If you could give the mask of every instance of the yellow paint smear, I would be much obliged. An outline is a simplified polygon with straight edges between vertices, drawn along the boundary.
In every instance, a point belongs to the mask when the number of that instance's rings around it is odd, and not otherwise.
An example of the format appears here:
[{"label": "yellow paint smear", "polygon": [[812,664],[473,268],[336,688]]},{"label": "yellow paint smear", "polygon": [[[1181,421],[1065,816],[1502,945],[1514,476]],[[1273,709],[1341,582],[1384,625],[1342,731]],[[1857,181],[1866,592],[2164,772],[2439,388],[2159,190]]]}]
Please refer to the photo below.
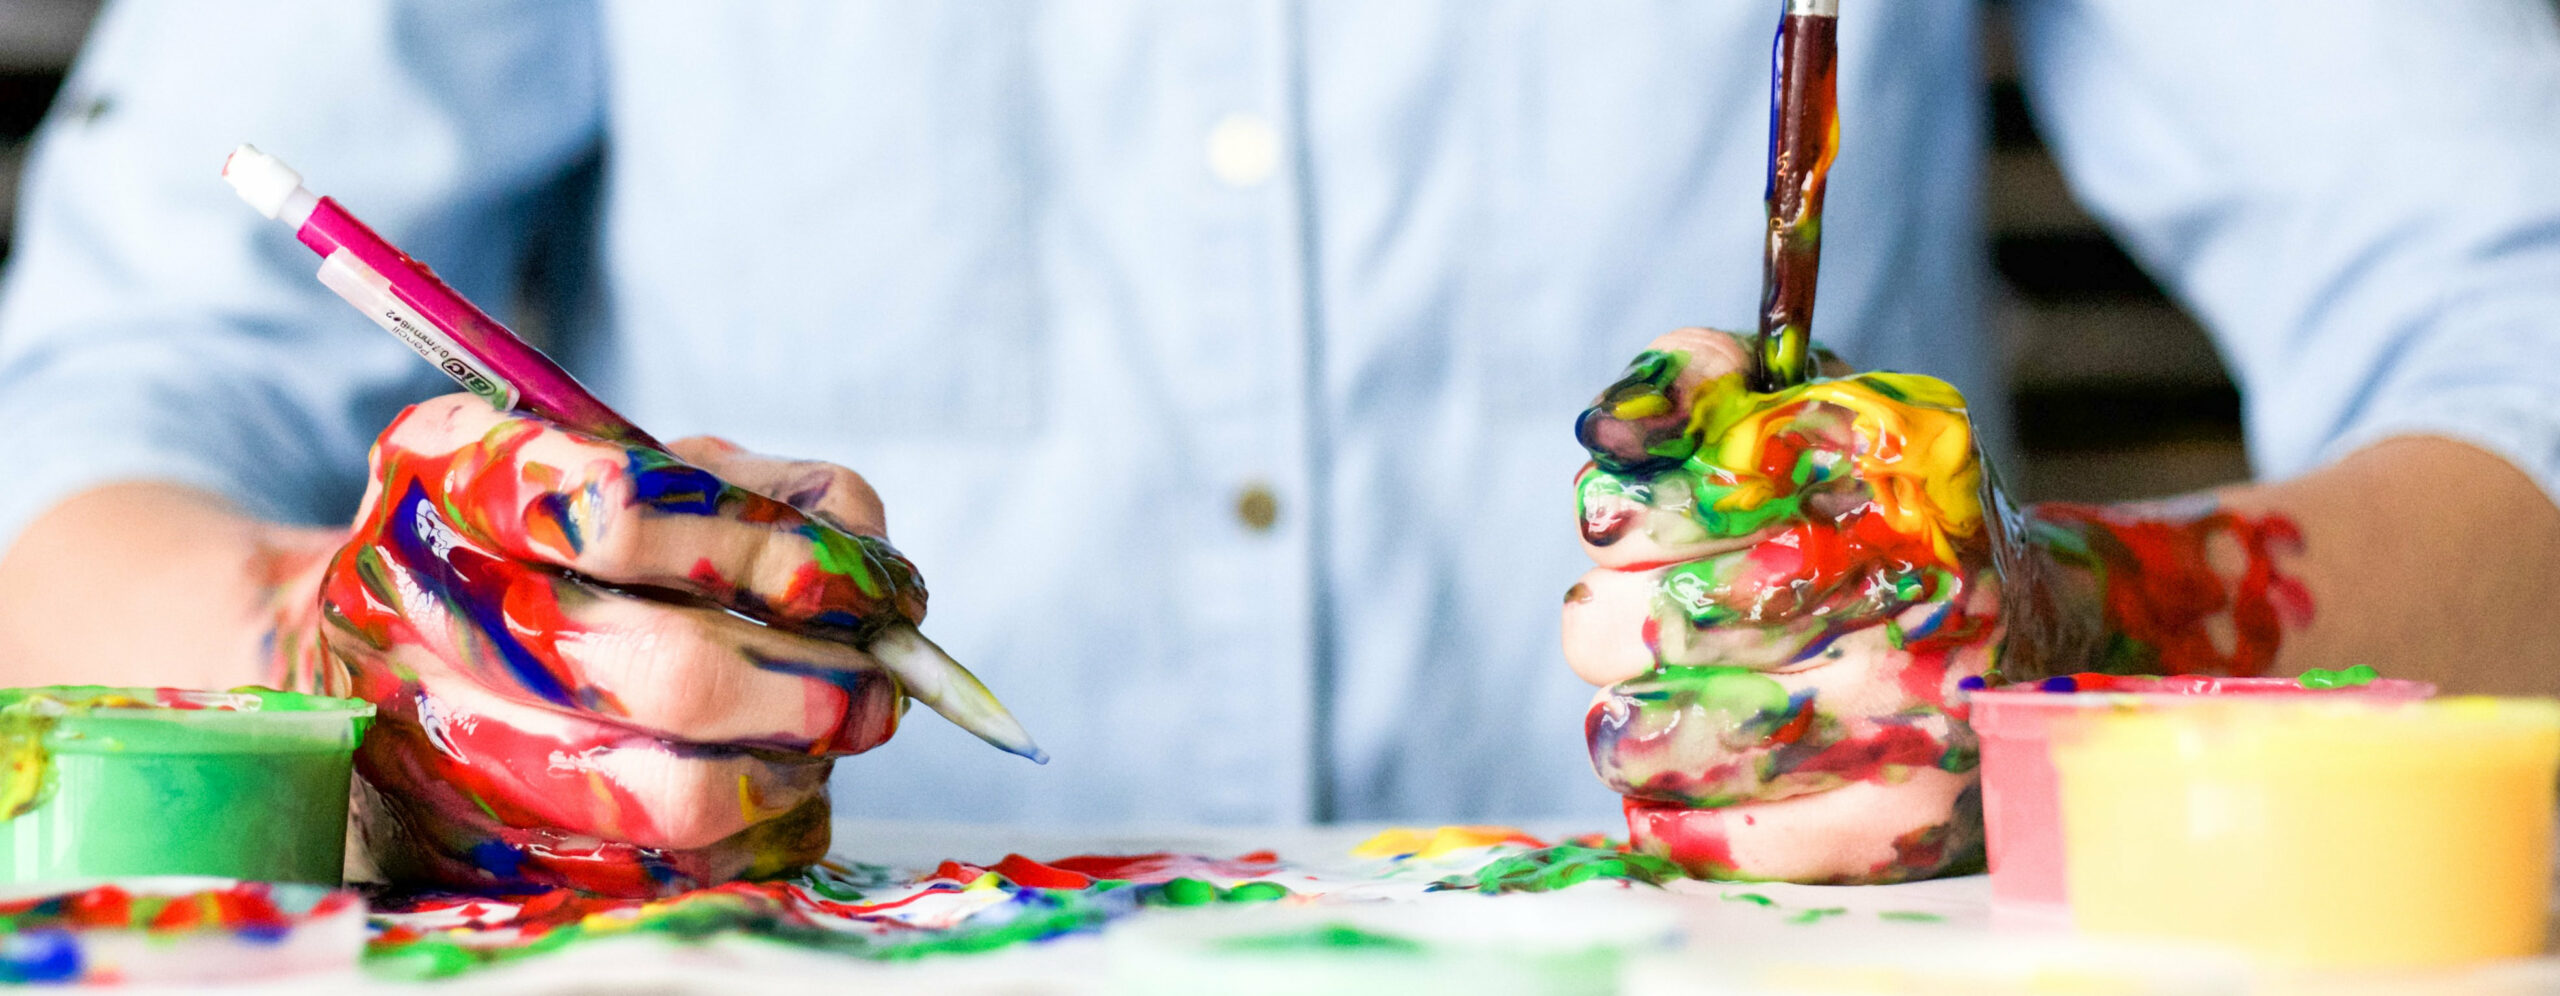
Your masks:
[{"label": "yellow paint smear", "polygon": [[1963,396],[1942,380],[1914,374],[1872,372],[1843,378],[1819,380],[1767,394],[1749,391],[1740,374],[1729,375],[1714,387],[1697,392],[1686,431],[1707,444],[1693,460],[1711,465],[1737,487],[1717,505],[1727,511],[1752,509],[1792,486],[1759,473],[1768,444],[1795,423],[1800,402],[1830,405],[1849,412],[1858,438],[1872,441],[1872,449],[1852,455],[1853,470],[1870,488],[1876,513],[1898,533],[1925,538],[1946,567],[1960,566],[1954,540],[1972,537],[1981,528],[1980,475]]},{"label": "yellow paint smear", "polygon": [[1545,842],[1516,828],[1504,826],[1467,826],[1451,825],[1428,829],[1398,827],[1383,831],[1357,846],[1351,852],[1355,858],[1384,858],[1402,856],[1429,859],[1460,850],[1504,844],[1517,844],[1528,847],[1546,847]]}]

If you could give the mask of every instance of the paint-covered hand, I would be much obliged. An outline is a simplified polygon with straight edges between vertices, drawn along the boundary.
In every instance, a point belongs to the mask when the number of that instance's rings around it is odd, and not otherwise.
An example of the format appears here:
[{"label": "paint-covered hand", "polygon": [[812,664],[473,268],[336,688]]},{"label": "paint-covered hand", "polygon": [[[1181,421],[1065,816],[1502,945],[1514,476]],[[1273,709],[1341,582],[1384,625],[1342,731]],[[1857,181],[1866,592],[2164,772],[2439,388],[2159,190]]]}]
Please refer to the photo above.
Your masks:
[{"label": "paint-covered hand", "polygon": [[1626,801],[1634,841],[1704,876],[1824,882],[1888,882],[1935,875],[1980,860],[1976,741],[1965,721],[1959,684],[1992,668],[2003,634],[2002,585],[1985,516],[1984,476],[1960,394],[1930,377],[1883,373],[1831,376],[1767,394],[1748,388],[1749,346],[1728,333],[1689,328],[1659,338],[1581,418],[1576,433],[1593,458],[1576,482],[1583,543],[1597,565],[1568,592],[1563,619],[1566,655],[1578,674],[1602,688],[1585,722],[1595,769]]},{"label": "paint-covered hand", "polygon": [[905,701],[898,683],[855,645],[884,624],[922,619],[926,594],[913,567],[885,542],[881,503],[859,476],[835,465],[764,460],[713,439],[683,440],[670,453],[597,439],[455,394],[409,408],[381,436],[355,534],[321,576],[319,655],[304,682],[376,702],[380,718],[360,752],[359,826],[376,861],[394,881],[492,890],[563,886],[602,894],[647,895],[795,868],[822,857],[829,841],[826,780],[834,757],[876,747],[893,733]]}]

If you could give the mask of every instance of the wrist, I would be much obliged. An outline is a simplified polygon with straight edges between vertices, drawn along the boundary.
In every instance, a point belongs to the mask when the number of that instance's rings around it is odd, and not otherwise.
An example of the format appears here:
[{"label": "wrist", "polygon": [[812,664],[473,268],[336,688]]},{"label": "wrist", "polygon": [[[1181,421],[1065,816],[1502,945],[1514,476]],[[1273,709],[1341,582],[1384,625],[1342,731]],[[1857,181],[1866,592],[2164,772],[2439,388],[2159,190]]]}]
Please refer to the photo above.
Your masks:
[{"label": "wrist", "polygon": [[1995,557],[2002,576],[2005,631],[1998,664],[2001,679],[2010,682],[2036,681],[2049,676],[2097,670],[2105,657],[2107,627],[2101,576],[2092,557],[2085,525],[2048,516],[2046,505],[2012,506],[2004,500],[1993,504]]},{"label": "wrist", "polygon": [[2285,514],[2225,509],[2209,494],[2162,501],[2109,506],[2051,503],[2025,509],[2009,542],[2014,545],[2016,587],[2003,606],[2012,612],[2007,652],[2018,664],[2011,681],[2084,670],[2118,674],[2195,674],[2253,676],[2269,673],[2286,634],[2308,622],[2311,598],[2289,563],[2302,547],[2300,528]]},{"label": "wrist", "polygon": [[248,568],[256,601],[250,615],[258,634],[260,682],[275,688],[325,694],[344,694],[346,682],[329,660],[320,637],[322,621],[320,590],[331,561],[347,539],[343,530],[274,526],[263,526],[254,540]]}]

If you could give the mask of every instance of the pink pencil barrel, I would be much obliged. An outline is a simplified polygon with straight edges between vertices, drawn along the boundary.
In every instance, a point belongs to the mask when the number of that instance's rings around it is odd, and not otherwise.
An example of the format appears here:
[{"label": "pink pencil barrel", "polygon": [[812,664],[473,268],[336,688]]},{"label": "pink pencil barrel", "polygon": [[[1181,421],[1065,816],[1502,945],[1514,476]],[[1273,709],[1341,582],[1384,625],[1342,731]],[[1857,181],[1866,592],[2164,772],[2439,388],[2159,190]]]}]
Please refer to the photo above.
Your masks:
[{"label": "pink pencil barrel", "polygon": [[[296,233],[300,241],[324,259],[343,249],[385,279],[391,292],[418,314],[461,342],[491,372],[516,389],[516,407],[576,430],[620,441],[662,448],[656,440],[591,394],[567,372],[436,277],[429,268],[396,249],[330,198],[321,197]],[[448,366],[447,373],[461,374]]]}]

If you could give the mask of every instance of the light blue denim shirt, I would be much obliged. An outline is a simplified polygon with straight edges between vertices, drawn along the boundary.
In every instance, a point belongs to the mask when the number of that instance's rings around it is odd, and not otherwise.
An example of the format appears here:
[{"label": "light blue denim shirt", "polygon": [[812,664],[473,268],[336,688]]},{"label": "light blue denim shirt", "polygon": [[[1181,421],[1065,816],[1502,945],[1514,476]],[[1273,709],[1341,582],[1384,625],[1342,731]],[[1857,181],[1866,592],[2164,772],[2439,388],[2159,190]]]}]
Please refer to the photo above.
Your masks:
[{"label": "light blue denim shirt", "polygon": [[[268,517],[343,521],[360,495],[367,444],[398,407],[452,386],[317,285],[307,251],[233,198],[216,171],[235,143],[259,143],[485,304],[507,305],[531,256],[571,293],[551,344],[599,393],[663,438],[698,433],[857,467],[886,497],[892,534],[933,583],[932,632],[1002,693],[1059,760],[1037,770],[918,712],[891,745],[840,765],[838,804],[856,815],[1099,822],[1284,822],[1316,817],[1600,816],[1614,805],[1586,767],[1582,687],[1558,653],[1558,596],[1585,566],[1572,529],[1573,414],[1653,334],[1687,323],[1749,328],[1757,305],[1771,2],[659,3],[317,0],[263,5],[136,2],[110,5],[34,155],[0,327],[0,540],[71,491],[117,479],[162,478],[217,488]],[[2246,391],[2250,451],[2263,475],[2289,476],[2387,433],[2437,433],[2476,442],[2560,487],[2560,29],[2539,0],[2018,0],[2031,100],[2082,196],[2213,330]],[[1966,389],[1993,439],[2005,428],[1985,326],[1977,12],[1971,3],[1849,1],[1841,28],[1844,136],[1827,210],[1818,333],[1859,364],[1935,373]],[[1249,488],[1276,495],[1276,521],[1257,531],[1236,513]]]}]

